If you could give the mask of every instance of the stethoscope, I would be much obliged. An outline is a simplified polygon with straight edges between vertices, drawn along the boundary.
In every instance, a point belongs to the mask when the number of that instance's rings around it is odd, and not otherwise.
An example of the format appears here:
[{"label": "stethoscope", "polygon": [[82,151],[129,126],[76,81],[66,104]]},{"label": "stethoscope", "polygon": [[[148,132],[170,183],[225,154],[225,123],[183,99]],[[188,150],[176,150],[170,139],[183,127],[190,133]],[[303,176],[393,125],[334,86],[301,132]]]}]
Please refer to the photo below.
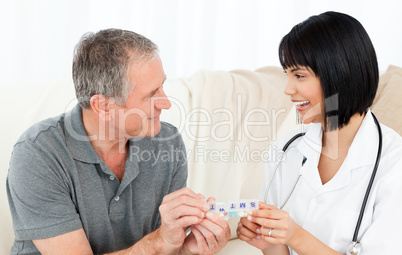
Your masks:
[{"label": "stethoscope", "polygon": [[[368,198],[371,190],[378,167],[381,155],[382,147],[382,131],[379,123],[375,115],[371,113],[374,119],[376,125],[378,129],[379,138],[379,142],[377,155],[375,163],[369,183],[367,188],[365,194],[360,211],[358,220],[357,221],[352,241],[347,248],[347,255],[359,255],[362,248],[360,242],[357,241],[358,234],[363,217]],[[279,155],[278,161],[275,167],[272,175],[269,181],[265,192],[264,199],[265,203],[267,200],[267,196],[273,180],[277,170],[284,156],[286,151],[290,145],[297,139],[305,135],[305,132],[301,132],[292,137],[287,143],[283,146],[281,155]],[[300,172],[288,195],[286,197],[282,204],[279,207],[281,210],[286,204],[294,191],[299,180],[303,172]],[[307,159],[303,156],[302,167]]]}]

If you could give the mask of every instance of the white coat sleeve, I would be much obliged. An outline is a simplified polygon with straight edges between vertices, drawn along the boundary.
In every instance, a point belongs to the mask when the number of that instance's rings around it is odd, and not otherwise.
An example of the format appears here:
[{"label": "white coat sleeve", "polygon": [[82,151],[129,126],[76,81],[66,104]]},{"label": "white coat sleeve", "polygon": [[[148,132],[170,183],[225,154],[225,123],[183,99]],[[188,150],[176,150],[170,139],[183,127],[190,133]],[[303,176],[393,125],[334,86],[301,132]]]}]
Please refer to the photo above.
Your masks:
[{"label": "white coat sleeve", "polygon": [[402,254],[400,243],[402,240],[402,155],[402,150],[396,150],[381,159],[381,164],[385,164],[388,172],[387,175],[379,180],[377,188],[372,223],[360,240],[362,247],[361,255],[394,254]]}]

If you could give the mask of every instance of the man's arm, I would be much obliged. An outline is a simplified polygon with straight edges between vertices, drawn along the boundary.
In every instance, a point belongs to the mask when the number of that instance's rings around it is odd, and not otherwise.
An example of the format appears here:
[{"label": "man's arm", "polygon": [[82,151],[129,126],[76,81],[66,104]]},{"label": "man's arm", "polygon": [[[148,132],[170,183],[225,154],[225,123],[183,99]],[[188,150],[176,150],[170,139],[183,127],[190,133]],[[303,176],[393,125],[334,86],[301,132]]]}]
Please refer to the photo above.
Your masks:
[{"label": "man's arm", "polygon": [[[81,229],[74,231],[61,235],[50,238],[43,239],[37,240],[33,240],[33,242],[41,254],[54,254],[56,250],[58,254],[69,254],[92,255],[93,253],[84,231],[81,227]],[[160,245],[158,245],[156,234],[157,233],[153,232],[146,236],[140,241],[135,245],[127,249],[111,253],[109,253],[110,255],[131,254],[158,254],[161,249]]]},{"label": "man's arm", "polygon": [[54,254],[56,250],[58,254],[77,254],[88,255],[93,254],[89,243],[85,234],[84,230],[82,228],[65,234],[45,239],[33,240],[33,242],[41,254]]},{"label": "man's arm", "polygon": [[[181,248],[186,238],[185,230],[190,226],[202,222],[205,217],[205,213],[209,210],[209,206],[201,195],[195,193],[188,188],[184,188],[165,196],[160,207],[162,222],[161,226],[155,231],[149,234],[127,249],[111,253],[115,255],[122,254],[178,254],[185,251]],[[57,254],[93,254],[83,228],[58,236],[33,241],[35,245],[42,254],[51,254],[57,251]],[[213,237],[207,237],[204,242],[206,242]]]}]

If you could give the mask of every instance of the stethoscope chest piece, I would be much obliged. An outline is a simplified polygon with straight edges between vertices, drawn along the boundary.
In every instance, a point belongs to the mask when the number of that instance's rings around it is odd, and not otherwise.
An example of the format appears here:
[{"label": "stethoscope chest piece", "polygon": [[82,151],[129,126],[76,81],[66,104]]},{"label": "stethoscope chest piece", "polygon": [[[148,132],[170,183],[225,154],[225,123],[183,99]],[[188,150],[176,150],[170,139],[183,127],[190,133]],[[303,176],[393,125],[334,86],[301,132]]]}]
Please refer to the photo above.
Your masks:
[{"label": "stethoscope chest piece", "polygon": [[361,252],[361,244],[358,242],[356,242],[352,241],[349,245],[347,249],[347,255],[359,255]]}]

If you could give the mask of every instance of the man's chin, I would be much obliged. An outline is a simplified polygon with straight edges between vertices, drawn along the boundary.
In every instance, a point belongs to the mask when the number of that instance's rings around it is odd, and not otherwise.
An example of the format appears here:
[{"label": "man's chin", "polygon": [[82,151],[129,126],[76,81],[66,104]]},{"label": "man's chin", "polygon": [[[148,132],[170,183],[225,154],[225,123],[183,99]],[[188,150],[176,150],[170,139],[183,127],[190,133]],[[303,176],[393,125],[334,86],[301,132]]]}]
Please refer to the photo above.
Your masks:
[{"label": "man's chin", "polygon": [[161,125],[160,121],[155,122],[151,123],[148,127],[147,133],[143,136],[146,137],[153,137],[157,135],[160,131],[161,129]]},{"label": "man's chin", "polygon": [[154,137],[159,134],[160,130],[160,127],[159,129],[155,129],[151,131],[148,133],[147,133],[146,137]]},{"label": "man's chin", "polygon": [[143,127],[140,131],[136,130],[138,132],[132,132],[126,134],[130,137],[128,138],[143,137],[153,137],[157,135],[160,131],[161,129],[161,125],[160,121],[152,121],[154,122],[150,122],[147,126]]}]

